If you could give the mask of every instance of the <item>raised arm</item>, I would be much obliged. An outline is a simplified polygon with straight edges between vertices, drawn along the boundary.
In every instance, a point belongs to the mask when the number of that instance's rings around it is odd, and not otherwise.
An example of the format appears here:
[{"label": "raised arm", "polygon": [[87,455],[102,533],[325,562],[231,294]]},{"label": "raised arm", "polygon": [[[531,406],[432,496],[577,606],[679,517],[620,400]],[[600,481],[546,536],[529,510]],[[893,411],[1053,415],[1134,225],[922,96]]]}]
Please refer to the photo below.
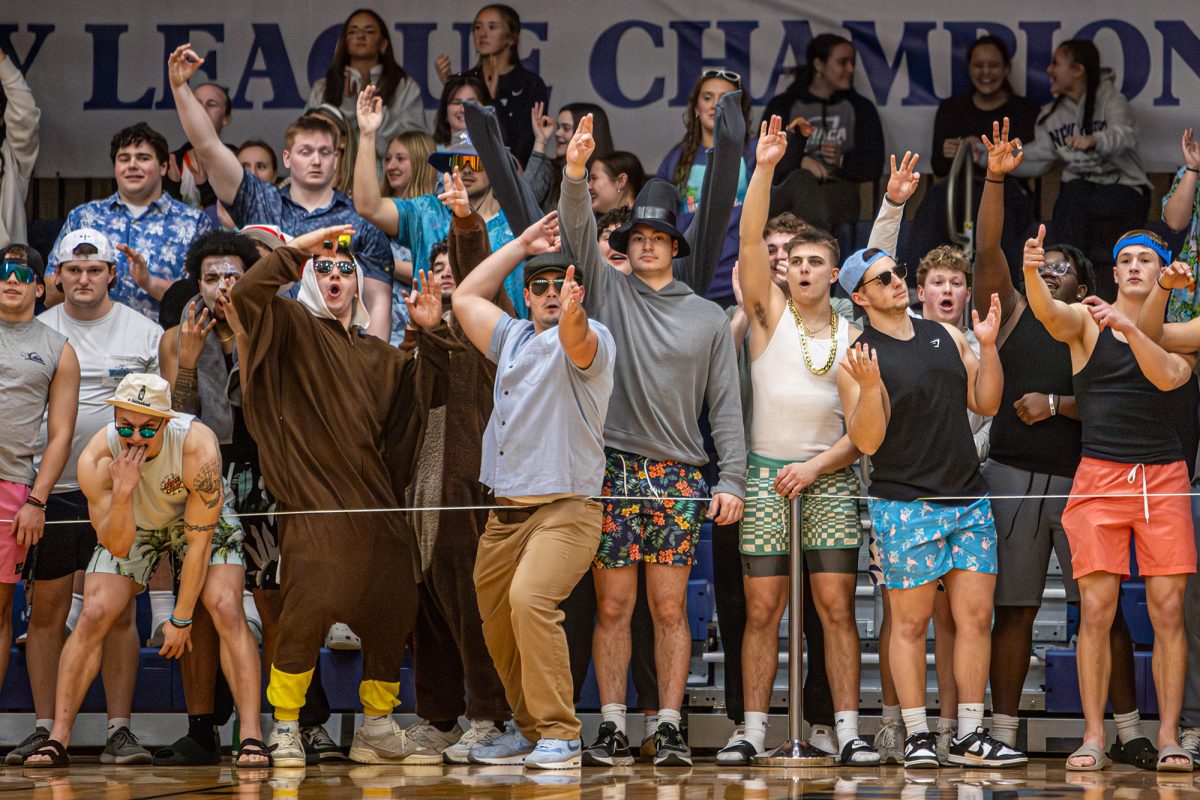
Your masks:
[{"label": "raised arm", "polygon": [[0,50],[0,84],[7,99],[7,104],[4,113],[4,137],[10,147],[16,161],[15,166],[22,178],[27,179],[31,176],[39,152],[39,126],[41,114],[35,103],[34,96],[19,69]]},{"label": "raised arm", "polygon": [[1039,226],[1039,231],[1036,237],[1027,240],[1024,250],[1023,266],[1026,288],[1026,299],[1036,318],[1041,322],[1052,337],[1061,342],[1070,342],[1082,336],[1084,326],[1083,316],[1085,312],[1080,307],[1068,305],[1053,298],[1046,283],[1041,280],[1039,271],[1045,260],[1045,253],[1043,244],[1046,230],[1044,224]]},{"label": "raised arm", "polygon": [[886,191],[869,237],[868,248],[878,248],[895,256],[897,247],[900,227],[902,222],[905,205],[919,186],[920,173],[915,170],[920,156],[907,150],[898,167],[895,155],[890,157],[890,173]]},{"label": "raised arm", "polygon": [[884,440],[890,417],[889,403],[879,370],[877,353],[864,343],[860,342],[847,351],[837,375],[837,383],[849,439],[860,452],[869,456],[877,452]]},{"label": "raised arm", "polygon": [[382,197],[377,170],[376,135],[383,121],[382,99],[378,97],[374,86],[367,86],[358,96],[356,110],[359,129],[359,139],[354,168],[353,187],[353,199],[356,211],[365,219],[390,236],[396,236],[398,231],[399,216],[394,203],[388,198]]},{"label": "raised arm", "polygon": [[987,316],[981,320],[977,309],[972,309],[973,330],[979,343],[979,356],[975,355],[963,333],[953,326],[946,325],[958,344],[961,356],[968,372],[968,410],[984,417],[994,416],[999,410],[1003,387],[1003,372],[996,345],[1000,324],[1000,300],[994,293],[990,298]]},{"label": "raised arm", "polygon": [[1004,221],[1004,182],[1007,175],[1020,164],[1023,158],[1020,140],[1009,140],[1010,121],[1006,116],[1001,124],[994,121],[991,140],[985,134],[980,138],[988,153],[988,167],[978,214],[974,274],[974,295],[976,308],[982,311],[993,294],[999,297],[1002,326],[1019,306],[1020,295],[1013,283],[1007,260],[1001,246],[1001,239]]},{"label": "raised arm", "polygon": [[743,206],[740,222],[740,240],[738,270],[743,305],[746,310],[752,328],[764,333],[768,331],[783,311],[786,302],[782,292],[777,288],[771,279],[772,266],[763,233],[769,214],[771,187],[775,168],[788,146],[780,117],[773,116],[761,124],[756,153],[756,167],[749,183]]},{"label": "raised arm", "polygon": [[168,61],[168,75],[181,124],[188,139],[205,166],[210,184],[219,199],[227,205],[233,205],[245,173],[235,153],[222,143],[206,112],[195,96],[188,82],[204,62],[188,44],[182,44],[172,53]]},{"label": "raised arm", "polygon": [[558,335],[563,348],[568,357],[577,368],[585,370],[591,366],[596,355],[599,344],[598,336],[588,323],[587,315],[583,308],[584,288],[575,281],[575,265],[568,265],[561,296],[561,314],[558,326]]},{"label": "raised arm", "polygon": [[1193,356],[1182,356],[1175,353],[1169,353],[1143,333],[1134,322],[1112,306],[1095,296],[1090,296],[1083,301],[1099,328],[1109,327],[1124,335],[1144,376],[1161,391],[1171,391],[1181,386],[1191,378],[1195,360]]},{"label": "raised arm", "polygon": [[1194,276],[1189,266],[1182,262],[1175,262],[1162,271],[1139,312],[1137,326],[1148,338],[1169,352],[1190,354],[1200,350],[1200,322],[1196,319],[1181,323],[1164,323],[1167,304],[1172,290],[1194,287]]},{"label": "raised arm", "polygon": [[599,251],[596,223],[587,186],[587,163],[596,146],[592,137],[592,115],[586,115],[580,121],[568,146],[558,207],[562,234],[563,249],[583,271],[583,283],[592,315],[597,317],[601,312],[600,305],[604,300],[604,288],[608,282],[619,278],[619,273],[604,260]]},{"label": "raised arm", "polygon": [[1188,228],[1191,223],[1194,212],[1197,182],[1200,177],[1200,144],[1194,138],[1193,128],[1187,128],[1183,134],[1181,144],[1184,160],[1184,166],[1163,202],[1163,219],[1173,232],[1179,232]]},{"label": "raised arm", "polygon": [[489,353],[493,333],[504,312],[493,300],[502,287],[505,279],[520,263],[530,257],[555,250],[558,237],[558,212],[552,212],[527,229],[517,238],[489,256],[464,278],[452,295],[452,304],[455,317],[472,344],[483,354]]}]

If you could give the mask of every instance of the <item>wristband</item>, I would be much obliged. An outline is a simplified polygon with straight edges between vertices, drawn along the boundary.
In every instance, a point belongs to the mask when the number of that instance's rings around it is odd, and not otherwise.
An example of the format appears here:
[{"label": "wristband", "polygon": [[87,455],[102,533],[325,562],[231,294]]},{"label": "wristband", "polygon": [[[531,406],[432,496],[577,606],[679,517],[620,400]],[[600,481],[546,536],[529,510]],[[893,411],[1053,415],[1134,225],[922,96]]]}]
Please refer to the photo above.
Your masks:
[{"label": "wristband", "polygon": [[985,181],[990,183],[1003,184],[1005,180],[1001,179],[993,179],[989,177],[985,177]]},{"label": "wristband", "polygon": [[1200,174],[1200,168],[1197,168],[1185,167],[1185,171]]},{"label": "wristband", "polygon": [[25,500],[25,504],[35,507],[44,511],[46,510],[46,503],[30,494]]},{"label": "wristband", "polygon": [[1161,284],[1161,274],[1156,280],[1156,285],[1161,289],[1165,291],[1170,292],[1171,290]]},{"label": "wristband", "polygon": [[173,614],[169,617],[169,621],[174,627],[182,629],[189,627],[192,623],[192,619],[183,620],[177,619]]},{"label": "wristband", "polygon": [[1053,393],[1048,393],[1048,400],[1050,412],[1051,417],[1057,416],[1058,410],[1056,399],[1056,395]]}]

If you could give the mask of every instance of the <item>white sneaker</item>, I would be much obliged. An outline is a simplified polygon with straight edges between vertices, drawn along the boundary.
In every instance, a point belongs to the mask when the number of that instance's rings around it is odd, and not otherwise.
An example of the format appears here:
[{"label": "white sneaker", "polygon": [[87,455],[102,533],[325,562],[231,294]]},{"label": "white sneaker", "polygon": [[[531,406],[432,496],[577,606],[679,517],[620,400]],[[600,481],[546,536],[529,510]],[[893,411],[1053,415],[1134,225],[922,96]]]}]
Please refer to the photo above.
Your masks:
[{"label": "white sneaker", "polygon": [[394,764],[417,765],[442,763],[442,753],[427,749],[410,738],[406,730],[401,730],[392,718],[387,731],[375,734],[367,734],[366,725],[362,726],[356,731],[349,754],[351,761],[368,764]]},{"label": "white sneaker", "polygon": [[261,645],[263,641],[263,627],[261,617],[254,600],[253,595],[249,590],[243,590],[243,611],[248,625],[258,644]]},{"label": "white sneaker", "polygon": [[837,746],[833,729],[825,725],[812,725],[809,737],[809,744],[825,753],[829,755],[836,756],[840,754]]},{"label": "white sneaker", "polygon": [[419,750],[441,754],[449,747],[457,743],[464,733],[461,727],[457,724],[449,731],[443,732],[426,720],[406,728],[407,736]]},{"label": "white sneaker", "polygon": [[472,720],[468,729],[457,741],[444,749],[442,753],[445,762],[451,764],[470,764],[469,755],[471,748],[477,744],[489,744],[503,734],[503,729],[498,727],[491,720]]},{"label": "white sneaker", "polygon": [[272,766],[282,768],[305,768],[306,760],[303,744],[298,730],[284,729],[277,726],[272,729],[268,739],[268,749],[271,754]]},{"label": "white sneaker", "polygon": [[324,646],[332,650],[345,651],[356,651],[361,650],[361,640],[345,623],[336,623],[329,629]]},{"label": "white sneaker", "polygon": [[874,746],[880,757],[881,765],[904,763],[903,744],[905,737],[900,720],[894,721],[884,721],[874,739]]}]

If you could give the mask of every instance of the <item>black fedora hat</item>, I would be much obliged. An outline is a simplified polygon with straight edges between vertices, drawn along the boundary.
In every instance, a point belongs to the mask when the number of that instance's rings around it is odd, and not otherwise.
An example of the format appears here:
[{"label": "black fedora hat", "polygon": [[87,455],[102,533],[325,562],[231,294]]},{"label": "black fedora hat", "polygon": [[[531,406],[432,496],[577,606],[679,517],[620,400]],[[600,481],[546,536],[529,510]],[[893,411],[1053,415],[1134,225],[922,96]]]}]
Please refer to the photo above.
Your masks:
[{"label": "black fedora hat", "polygon": [[674,257],[681,258],[689,254],[690,248],[683,234],[677,227],[677,210],[679,203],[679,198],[674,185],[661,178],[651,178],[643,186],[637,197],[630,221],[612,232],[609,238],[609,246],[618,253],[627,254],[628,237],[632,229],[638,225],[646,225],[670,235],[678,244],[678,251]]}]

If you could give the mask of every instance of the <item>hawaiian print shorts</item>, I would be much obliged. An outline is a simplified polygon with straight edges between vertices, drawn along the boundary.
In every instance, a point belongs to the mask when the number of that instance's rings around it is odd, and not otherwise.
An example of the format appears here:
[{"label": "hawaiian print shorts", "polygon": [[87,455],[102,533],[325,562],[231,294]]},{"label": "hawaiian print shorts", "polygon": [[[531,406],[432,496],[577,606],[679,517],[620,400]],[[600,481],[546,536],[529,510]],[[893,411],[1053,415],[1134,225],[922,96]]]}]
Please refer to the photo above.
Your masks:
[{"label": "hawaiian print shorts", "polygon": [[996,533],[990,501],[984,497],[966,505],[944,505],[921,501],[895,501],[872,498],[868,503],[885,586],[891,589],[913,588],[936,580],[954,569],[993,574],[997,574]]},{"label": "hawaiian print shorts", "polygon": [[[823,474],[800,494],[804,549],[839,549],[860,547],[862,540],[856,496],[859,491],[858,480],[849,468],[835,472]],[[773,486],[779,471],[791,462],[768,458],[751,452],[748,456],[748,473],[744,515],[741,523],[740,552],[745,555],[780,555],[790,553],[790,521],[792,502],[779,495]]]},{"label": "hawaiian print shorts", "polygon": [[709,489],[699,468],[675,461],[654,461],[642,456],[606,448],[606,467],[602,495],[610,497],[654,497],[660,500],[617,500],[605,502],[600,545],[592,566],[598,569],[625,567],[641,562],[678,566],[691,566],[708,501],[686,499],[692,497],[708,497]]}]

